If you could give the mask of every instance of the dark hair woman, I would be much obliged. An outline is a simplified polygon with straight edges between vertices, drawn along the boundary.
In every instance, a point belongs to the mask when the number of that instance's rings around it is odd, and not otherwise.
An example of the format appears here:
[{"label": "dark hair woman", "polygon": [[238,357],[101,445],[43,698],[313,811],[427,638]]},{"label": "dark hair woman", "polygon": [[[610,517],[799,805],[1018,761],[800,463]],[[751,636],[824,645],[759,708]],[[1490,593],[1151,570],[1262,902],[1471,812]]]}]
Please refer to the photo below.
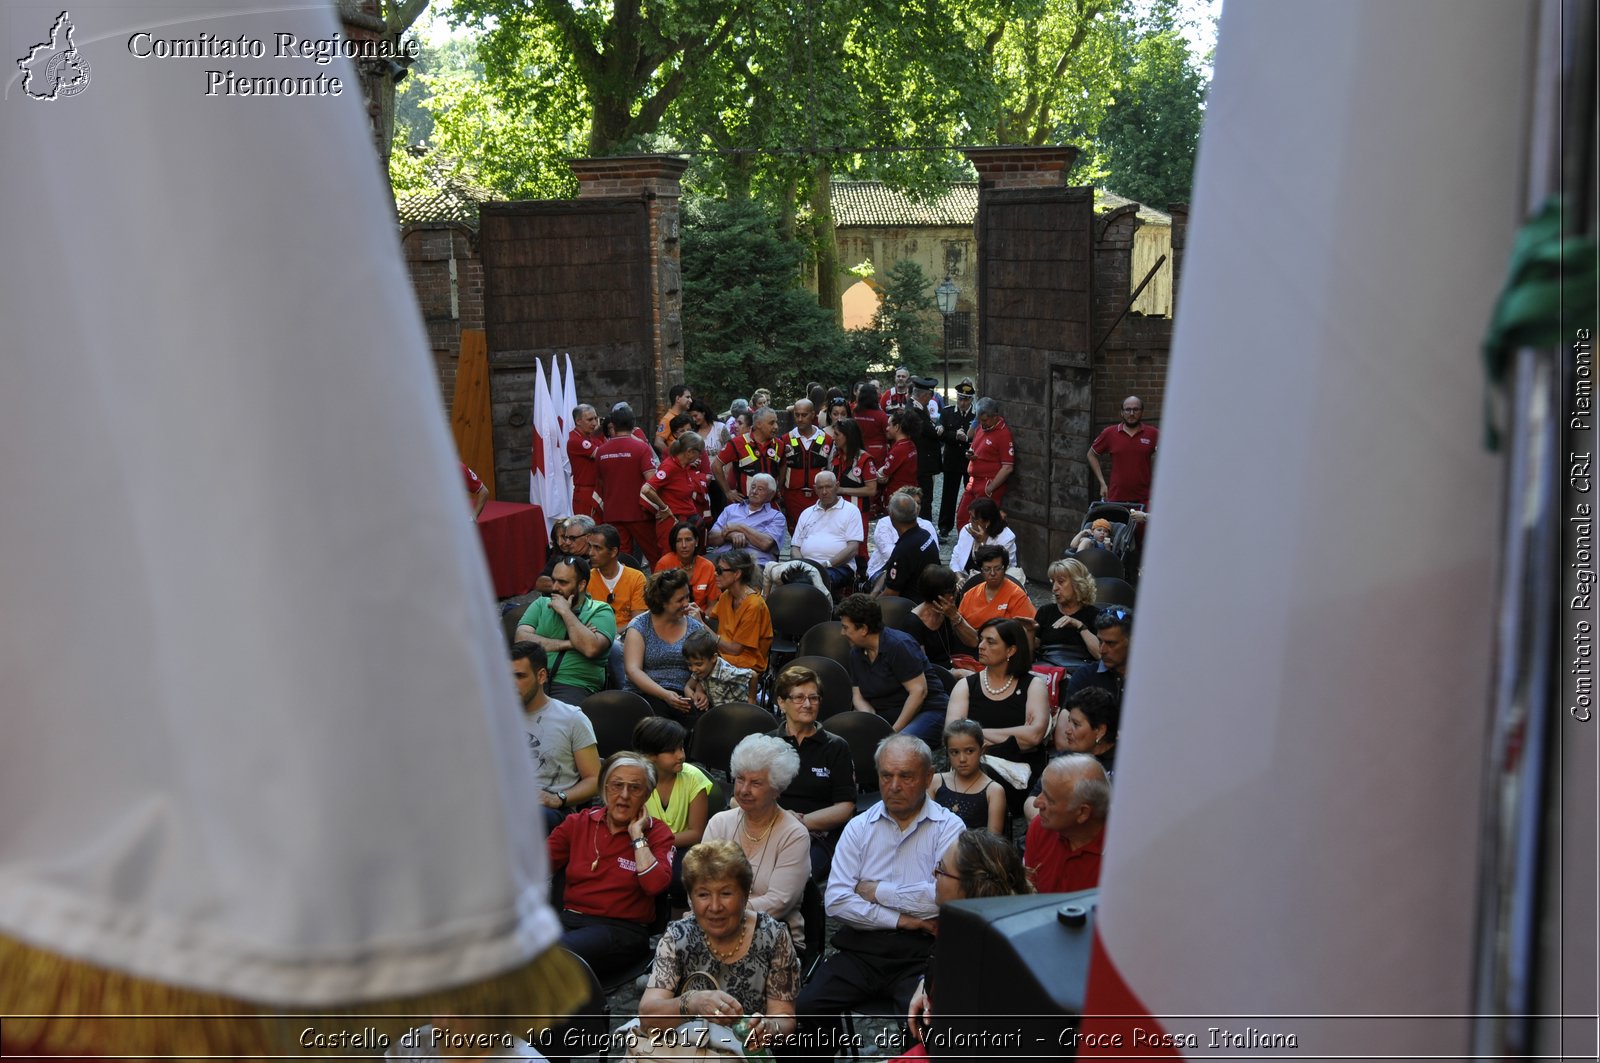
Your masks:
[{"label": "dark hair woman", "polygon": [[839,493],[852,500],[859,509],[866,510],[870,500],[877,494],[879,486],[876,477],[876,465],[866,451],[863,443],[861,427],[854,419],[846,417],[835,421],[830,425],[834,446],[833,469],[839,481]]},{"label": "dark hair woman", "polygon": [[[934,868],[936,901],[941,905],[957,900],[1032,894],[1034,890],[1027,880],[1025,869],[1017,848],[1006,839],[985,830],[970,829],[963,832],[946,850]],[[920,1039],[926,1036],[933,1016],[926,977],[914,993],[908,1012],[908,1022],[911,1029]]]},{"label": "dark hair woman", "polygon": [[655,574],[647,584],[644,597],[648,612],[635,616],[626,629],[623,653],[627,687],[645,697],[657,714],[677,719],[688,727],[691,722],[692,701],[683,693],[690,675],[682,651],[683,643],[690,634],[707,629],[704,624],[688,615],[691,604],[689,577],[680,567]]},{"label": "dark hair woman", "polygon": [[654,510],[657,530],[656,557],[662,557],[672,552],[670,534],[675,522],[681,520],[698,525],[709,510],[708,477],[702,465],[705,447],[702,437],[690,430],[676,435],[669,449],[669,455],[647,479],[639,493],[647,509]]},{"label": "dark hair woman", "polygon": [[860,593],[849,595],[839,606],[840,627],[851,646],[848,665],[854,705],[858,711],[874,712],[889,721],[895,731],[920,737],[926,742],[937,741],[945,720],[948,697],[943,682],[914,637],[903,631],[884,627],[881,607],[876,599]]},{"label": "dark hair woman", "polygon": [[971,668],[957,669],[955,659],[960,656],[964,664],[971,664],[970,653],[978,644],[978,633],[960,614],[957,601],[958,577],[953,570],[942,565],[928,565],[918,577],[918,590],[922,600],[911,612],[919,623],[912,625],[912,633],[922,646],[930,662],[957,671],[958,676],[970,674]]},{"label": "dark hair woman", "polygon": [[714,564],[700,552],[700,539],[694,523],[680,520],[672,526],[669,536],[670,552],[664,555],[656,562],[655,571],[661,572],[677,568],[689,573],[692,601],[695,607],[690,613],[698,619],[709,617],[720,595]]},{"label": "dark hair woman", "polygon": [[853,416],[859,425],[864,447],[876,466],[881,465],[887,452],[887,417],[880,408],[878,389],[870,383],[862,386],[858,394]]}]

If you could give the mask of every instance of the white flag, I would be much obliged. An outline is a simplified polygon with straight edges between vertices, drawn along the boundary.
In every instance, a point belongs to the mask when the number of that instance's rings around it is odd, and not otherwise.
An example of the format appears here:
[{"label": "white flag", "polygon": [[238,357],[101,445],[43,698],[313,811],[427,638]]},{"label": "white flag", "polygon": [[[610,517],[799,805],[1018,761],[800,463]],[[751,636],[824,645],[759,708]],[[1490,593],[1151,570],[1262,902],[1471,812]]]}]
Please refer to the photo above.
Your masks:
[{"label": "white flag", "polygon": [[1479,346],[1523,211],[1521,134],[1529,101],[1532,5],[1505,0],[1227,2],[1198,167],[1155,486],[1108,833],[1088,1011],[1149,1019],[1088,1021],[1085,1031],[1122,1034],[1122,1052],[1150,1054],[1165,1033],[1183,1056],[1460,1057],[1468,1053],[1473,990],[1478,829],[1501,516],[1502,463],[1482,447],[1484,381]]},{"label": "white flag", "polygon": [[[0,948],[16,941],[133,977],[260,1002],[318,1006],[430,991],[501,973],[542,953],[562,931],[544,899],[547,864],[522,724],[477,531],[468,525],[462,483],[353,62],[277,56],[283,34],[312,48],[344,32],[329,5],[249,7],[209,0],[122,0],[71,8],[7,5],[2,53],[25,60],[0,99],[0,138],[7,162],[0,211],[10,262],[0,296],[5,354],[0,360],[0,702]],[[259,42],[265,56],[195,61],[156,51],[199,40]]]}]

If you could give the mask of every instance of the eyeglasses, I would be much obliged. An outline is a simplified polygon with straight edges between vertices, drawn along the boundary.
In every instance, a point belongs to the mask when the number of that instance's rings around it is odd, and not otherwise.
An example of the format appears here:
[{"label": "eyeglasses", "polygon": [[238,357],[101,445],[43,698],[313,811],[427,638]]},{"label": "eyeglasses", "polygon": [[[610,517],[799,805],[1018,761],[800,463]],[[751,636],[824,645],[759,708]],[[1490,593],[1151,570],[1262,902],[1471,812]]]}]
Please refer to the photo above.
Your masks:
[{"label": "eyeglasses", "polygon": [[1101,616],[1108,616],[1117,620],[1125,620],[1131,618],[1131,610],[1119,606],[1117,607],[1110,607],[1102,610]]},{"label": "eyeglasses", "polygon": [[793,694],[785,696],[783,700],[800,704],[820,704],[821,696],[817,694]]},{"label": "eyeglasses", "polygon": [[649,789],[645,784],[619,781],[609,781],[604,788],[608,794],[635,793],[640,793]]},{"label": "eyeglasses", "polygon": [[959,880],[959,875],[946,871],[941,864],[936,864],[933,870],[933,874],[937,877],[947,877],[955,880]]},{"label": "eyeglasses", "polygon": [[720,566],[715,566],[715,572],[718,574],[733,574],[736,570],[728,567]]}]

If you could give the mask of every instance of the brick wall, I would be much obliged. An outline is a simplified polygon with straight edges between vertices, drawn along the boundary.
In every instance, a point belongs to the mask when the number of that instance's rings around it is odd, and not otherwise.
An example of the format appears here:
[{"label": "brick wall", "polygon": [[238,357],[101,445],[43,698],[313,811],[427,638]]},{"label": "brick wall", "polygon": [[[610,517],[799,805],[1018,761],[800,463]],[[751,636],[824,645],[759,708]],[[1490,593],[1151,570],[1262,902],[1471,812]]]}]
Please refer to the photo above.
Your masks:
[{"label": "brick wall", "polygon": [[432,222],[407,225],[402,231],[402,248],[419,304],[433,357],[446,413],[452,406],[460,351],[460,335],[463,328],[483,329],[483,270],[474,231],[455,223]]},{"label": "brick wall", "polygon": [[[1128,395],[1138,395],[1144,403],[1146,419],[1156,424],[1161,416],[1173,322],[1165,317],[1146,317],[1130,311],[1118,321],[1133,287],[1143,278],[1130,276],[1134,234],[1140,223],[1134,206],[1128,205],[1097,218],[1094,267],[1093,328],[1094,343],[1105,342],[1094,355],[1092,365],[1094,376],[1093,415],[1096,430],[1119,420],[1121,400]],[[1102,459],[1103,466],[1109,471],[1109,461]],[[1176,244],[1177,222],[1175,217],[1174,234]]]}]

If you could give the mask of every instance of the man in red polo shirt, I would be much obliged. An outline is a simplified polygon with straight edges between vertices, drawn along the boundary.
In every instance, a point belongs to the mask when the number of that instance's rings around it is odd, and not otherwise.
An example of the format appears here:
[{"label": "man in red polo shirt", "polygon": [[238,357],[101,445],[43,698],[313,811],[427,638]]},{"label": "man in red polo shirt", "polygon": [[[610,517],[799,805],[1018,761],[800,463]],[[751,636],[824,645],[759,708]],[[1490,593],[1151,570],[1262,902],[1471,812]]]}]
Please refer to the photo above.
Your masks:
[{"label": "man in red polo shirt", "polygon": [[816,501],[814,482],[820,472],[831,470],[833,451],[828,435],[817,428],[815,405],[808,399],[798,399],[793,406],[794,426],[784,438],[783,505],[788,526],[791,531],[802,512]]},{"label": "man in red polo shirt", "polygon": [[1041,794],[1034,800],[1040,813],[1027,828],[1024,862],[1031,882],[1038,893],[1073,892],[1097,887],[1103,853],[1105,825],[1110,796],[1110,784],[1104,768],[1094,756],[1080,753],[1057,757],[1046,766],[1041,777]]},{"label": "man in red polo shirt", "polygon": [[[1121,403],[1122,421],[1106,428],[1096,437],[1087,455],[1090,468],[1099,485],[1101,497],[1109,501],[1138,503],[1148,505],[1153,473],[1153,460],[1158,446],[1159,430],[1142,423],[1142,401],[1136,396],[1129,396]],[[1109,455],[1112,460],[1111,477],[1108,485],[1099,461],[1100,455]]]},{"label": "man in red polo shirt", "polygon": [[648,442],[634,434],[635,416],[629,405],[619,404],[611,412],[611,421],[617,433],[600,447],[596,455],[597,480],[604,520],[618,529],[623,550],[640,556],[655,549],[655,522],[653,514],[646,512],[640,497],[640,490],[655,469],[654,452]]},{"label": "man in red polo shirt", "polygon": [[593,406],[581,403],[573,411],[574,428],[569,434],[566,444],[573,480],[572,515],[595,517],[600,511],[597,484],[596,455],[606,440],[599,432],[599,417]]},{"label": "man in red polo shirt", "polygon": [[971,437],[967,484],[957,509],[955,528],[964,528],[969,520],[971,503],[979,497],[991,497],[997,505],[1002,505],[1008,482],[1014,468],[1015,454],[1013,438],[995,399],[986,396],[978,399],[974,406],[977,425]]}]

